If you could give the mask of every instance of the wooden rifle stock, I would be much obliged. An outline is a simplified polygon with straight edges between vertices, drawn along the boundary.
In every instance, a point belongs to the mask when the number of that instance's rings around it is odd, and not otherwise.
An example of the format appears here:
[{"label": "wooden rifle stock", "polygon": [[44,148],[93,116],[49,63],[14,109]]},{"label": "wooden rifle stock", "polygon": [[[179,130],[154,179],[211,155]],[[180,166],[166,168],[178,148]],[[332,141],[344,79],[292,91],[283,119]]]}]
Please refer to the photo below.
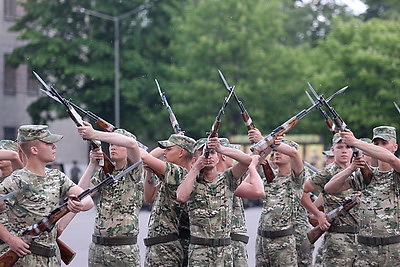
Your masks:
[{"label": "wooden rifle stock", "polygon": [[0,267],[10,267],[14,265],[14,263],[18,261],[19,257],[14,251],[10,250],[8,250],[0,256]]},{"label": "wooden rifle stock", "polygon": [[64,242],[58,238],[57,237],[56,241],[60,251],[62,261],[67,265],[69,265],[74,258],[76,254],[77,253]]},{"label": "wooden rifle stock", "polygon": [[[356,205],[358,204],[358,202],[356,198],[346,200],[342,205],[326,214],[328,222],[331,223],[335,221],[338,217],[345,216],[348,212],[350,210]],[[322,235],[325,231],[321,230],[320,226],[315,226],[314,228],[307,232],[307,237],[311,244],[314,244]]]}]

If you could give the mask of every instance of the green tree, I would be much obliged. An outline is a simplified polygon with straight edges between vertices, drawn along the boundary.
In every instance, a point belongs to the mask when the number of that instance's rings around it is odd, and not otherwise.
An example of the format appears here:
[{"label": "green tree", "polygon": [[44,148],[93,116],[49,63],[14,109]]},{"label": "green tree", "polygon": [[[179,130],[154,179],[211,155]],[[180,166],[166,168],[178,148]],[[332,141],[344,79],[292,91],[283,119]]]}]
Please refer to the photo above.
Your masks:
[{"label": "green tree", "polygon": [[398,115],[392,101],[399,101],[399,76],[397,67],[400,62],[400,41],[398,33],[399,22],[374,19],[364,22],[354,19],[349,24],[339,20],[335,22],[335,26],[326,41],[322,41],[312,56],[314,63],[314,67],[309,69],[313,74],[311,82],[319,93],[323,93],[327,96],[345,85],[349,86],[345,94],[332,101],[332,104],[356,135],[360,137],[371,137],[372,128],[379,125],[391,125],[396,126],[398,122]]},{"label": "green tree", "polygon": [[362,0],[368,7],[365,13],[363,16],[367,20],[374,18],[379,18],[383,19],[396,20],[399,18],[400,12],[400,2],[396,0]]},{"label": "green tree", "polygon": [[[197,137],[204,136],[206,131],[209,131],[217,113],[228,93],[218,75],[217,69],[222,70],[229,84],[236,85],[236,93],[246,107],[256,126],[265,133],[272,130],[309,104],[302,88],[306,88],[306,82],[302,76],[303,70],[301,48],[296,49],[285,46],[279,40],[284,34],[284,24],[286,17],[280,1],[268,1],[262,0],[245,2],[234,0],[222,1],[209,0],[205,1],[192,1],[186,6],[183,17],[178,17],[174,24],[177,29],[171,48],[174,52],[175,61],[172,70],[177,79],[173,87],[175,100],[183,104],[174,106],[184,122],[196,122],[187,126],[191,136]],[[236,104],[232,98],[221,123],[220,136],[229,136],[235,134],[248,134]],[[302,98],[303,102],[296,100]]]},{"label": "green tree", "polygon": [[[114,22],[80,13],[80,7],[117,17],[140,6],[145,6],[141,11],[120,20],[120,81],[121,103],[121,126],[133,132],[140,138],[154,139],[161,130],[167,131],[168,121],[155,116],[162,111],[154,81],[154,76],[168,77],[166,69],[170,61],[165,49],[170,41],[170,18],[179,15],[179,10],[184,2],[176,0],[162,1],[95,1],[91,0],[71,1],[43,1],[33,0],[22,3],[27,13],[18,20],[12,30],[19,32],[19,39],[27,43],[15,50],[9,60],[15,64],[26,63],[47,81],[52,81],[60,94],[68,98],[72,98],[73,102],[83,106],[110,122],[114,123]],[[67,116],[62,107],[46,96],[29,106],[29,111],[35,123],[43,123],[48,120]],[[57,110],[56,115],[52,112],[53,108]]]}]

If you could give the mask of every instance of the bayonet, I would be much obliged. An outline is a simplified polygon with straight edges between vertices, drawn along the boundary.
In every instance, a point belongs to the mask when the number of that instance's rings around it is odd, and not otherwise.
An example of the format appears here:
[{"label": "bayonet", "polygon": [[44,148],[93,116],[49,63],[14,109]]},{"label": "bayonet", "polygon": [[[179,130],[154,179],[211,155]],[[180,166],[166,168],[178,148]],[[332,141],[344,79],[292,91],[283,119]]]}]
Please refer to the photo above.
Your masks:
[{"label": "bayonet", "polygon": [[19,191],[20,190],[16,190],[14,191],[13,191],[1,197],[0,196],[0,201],[3,201],[18,193]]},{"label": "bayonet", "polygon": [[400,113],[400,109],[398,105],[397,106],[396,102],[393,102],[398,112]]}]

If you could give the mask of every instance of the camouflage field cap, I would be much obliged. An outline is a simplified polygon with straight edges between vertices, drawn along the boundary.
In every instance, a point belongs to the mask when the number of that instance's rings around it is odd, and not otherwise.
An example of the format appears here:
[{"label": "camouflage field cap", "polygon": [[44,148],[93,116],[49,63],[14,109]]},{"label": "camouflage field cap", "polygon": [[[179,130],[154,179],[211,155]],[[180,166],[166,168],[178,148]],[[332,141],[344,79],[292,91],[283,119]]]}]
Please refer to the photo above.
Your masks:
[{"label": "camouflage field cap", "polygon": [[296,142],[286,139],[282,139],[282,143],[284,143],[290,146],[296,148],[294,149],[298,150],[299,146]]},{"label": "camouflage field cap", "polygon": [[159,147],[164,148],[165,148],[177,145],[191,153],[193,153],[194,150],[193,149],[196,142],[195,140],[187,136],[175,134],[172,134],[169,138],[168,140],[158,141],[158,143]]},{"label": "camouflage field cap", "polygon": [[322,154],[328,157],[333,157],[334,155],[332,151],[330,150],[325,150],[327,151],[323,151]]},{"label": "camouflage field cap", "polygon": [[18,152],[18,146],[16,142],[11,140],[1,140],[0,143],[0,149],[8,150],[16,152]]},{"label": "camouflage field cap", "polygon": [[203,147],[206,143],[208,139],[206,138],[202,138],[198,140],[197,140],[194,146],[193,151],[195,152]]},{"label": "camouflage field cap", "polygon": [[233,148],[236,149],[240,149],[240,145],[238,144],[231,144],[229,140],[230,139],[224,138],[219,138],[219,140],[222,146],[227,147]]},{"label": "camouflage field cap", "polygon": [[128,131],[124,129],[118,129],[113,132],[118,133],[128,137],[132,138],[136,140],[136,136],[131,133]]},{"label": "camouflage field cap", "polygon": [[373,130],[373,136],[372,141],[377,138],[380,138],[386,141],[388,141],[393,138],[394,139],[396,139],[396,130],[394,127],[388,126],[378,126],[380,127],[375,127]]},{"label": "camouflage field cap", "polygon": [[369,143],[372,143],[372,140],[369,138],[360,138],[361,141]]},{"label": "camouflage field cap", "polygon": [[332,139],[332,144],[336,144],[339,143],[342,139],[339,133],[335,133]]},{"label": "camouflage field cap", "polygon": [[46,143],[55,143],[61,140],[63,137],[62,135],[54,134],[52,134],[49,130],[47,125],[23,125],[19,127],[18,131],[17,142],[22,142],[29,141],[38,140],[42,141]]}]

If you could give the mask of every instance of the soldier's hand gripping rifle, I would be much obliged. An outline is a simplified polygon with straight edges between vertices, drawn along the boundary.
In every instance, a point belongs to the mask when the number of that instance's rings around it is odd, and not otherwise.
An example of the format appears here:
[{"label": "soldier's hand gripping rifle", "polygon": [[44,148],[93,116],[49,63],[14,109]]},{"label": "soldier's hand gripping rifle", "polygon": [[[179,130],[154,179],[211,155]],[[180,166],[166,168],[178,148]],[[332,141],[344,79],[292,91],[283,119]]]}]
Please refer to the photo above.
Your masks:
[{"label": "soldier's hand gripping rifle", "polygon": [[[230,99],[234,92],[234,87],[233,87],[230,92],[228,96],[229,97],[225,97],[224,102],[218,113],[212,126],[211,130],[208,134],[208,140],[213,137],[219,136],[218,135],[218,130],[221,122],[221,118],[224,113],[226,107]],[[210,151],[206,143],[203,150],[203,155],[208,159]]]},{"label": "soldier's hand gripping rifle", "polygon": [[[39,89],[51,98],[61,104],[67,103],[73,109],[77,110],[82,113],[90,119],[94,121],[97,125],[105,131],[108,132],[113,132],[118,129],[118,128],[113,125],[100,117],[97,115],[88,110],[86,110],[75,104],[70,100],[64,98],[58,94],[55,94],[54,91],[45,86],[46,85],[40,77],[34,72],[35,75],[46,89]],[[149,149],[148,148],[148,147],[138,141],[137,142],[139,147],[143,148],[145,150]],[[60,101],[59,98],[63,98],[63,101]],[[49,87],[50,88],[54,89],[55,88]]]},{"label": "soldier's hand gripping rifle", "polygon": [[[328,222],[331,223],[333,222],[340,217],[346,216],[351,209],[358,204],[358,200],[355,196],[354,198],[346,200],[342,205],[333,210],[326,214]],[[321,230],[320,226],[315,226],[314,228],[307,232],[307,237],[311,244],[314,244],[321,236],[325,231]]]},{"label": "soldier's hand gripping rifle", "polygon": [[[328,103],[330,99],[324,99],[323,95],[318,95],[309,82],[308,85],[315,97],[322,105],[326,106],[331,114],[332,114],[336,127],[335,131],[330,131],[334,134],[339,131],[342,131],[346,129],[349,129],[347,125],[344,121],[332,106],[331,107]],[[363,168],[360,169],[361,172],[366,183],[367,185],[371,182],[373,175],[373,174],[371,170],[367,164],[365,164]],[[362,151],[357,148],[353,147],[351,147],[351,148],[353,152],[353,158],[362,156]],[[344,92],[348,87],[346,86],[334,94],[336,94]],[[306,94],[311,98],[309,99],[313,102],[312,98],[310,97],[308,93]]]},{"label": "soldier's hand gripping rifle", "polygon": [[[64,203],[52,211],[46,216],[41,219],[38,223],[32,225],[28,228],[22,233],[21,238],[28,244],[33,243],[31,242],[45,232],[50,232],[61,218],[70,212],[67,205],[67,200]],[[124,170],[114,177],[113,175],[107,174],[107,178],[100,183],[93,187],[85,190],[73,199],[80,201],[84,198],[97,192],[102,186],[111,185],[113,182],[118,180],[141,164],[143,161],[139,161]],[[19,258],[19,257],[14,251],[10,249],[0,256],[0,267],[8,267],[13,265]]]},{"label": "soldier's hand gripping rifle", "polygon": [[168,102],[164,92],[161,91],[160,86],[157,80],[158,79],[155,79],[156,85],[161,98],[162,103],[166,108],[168,110],[169,114],[170,121],[173,128],[175,134],[183,133],[183,132],[173,112],[171,107]]},{"label": "soldier's hand gripping rifle", "polygon": [[[234,91],[233,96],[240,109],[242,118],[246,127],[247,127],[247,130],[251,130],[256,128],[252,120],[244,106],[242,102],[240,101],[235,92]],[[275,176],[275,175],[268,161],[266,160],[261,164],[264,172],[264,174],[268,183],[271,183]],[[230,92],[233,87],[229,86],[224,76],[220,70],[218,70],[220,76],[227,90]],[[260,157],[265,158],[266,156],[263,150],[260,154]]]},{"label": "soldier's hand gripping rifle", "polygon": [[[53,99],[58,99],[56,100],[64,105],[69,116],[77,126],[81,126],[83,125],[83,121],[81,117],[76,111],[73,106],[54,89],[54,87],[47,85],[44,81],[37,73],[33,71],[33,73],[49,94],[48,93],[49,97],[51,95]],[[107,156],[103,151],[103,160],[99,161],[99,164],[103,169],[105,173],[112,173],[115,167],[111,160],[107,157]],[[88,140],[88,141],[90,145],[91,149],[100,148],[101,146],[101,142],[96,140]]]}]

